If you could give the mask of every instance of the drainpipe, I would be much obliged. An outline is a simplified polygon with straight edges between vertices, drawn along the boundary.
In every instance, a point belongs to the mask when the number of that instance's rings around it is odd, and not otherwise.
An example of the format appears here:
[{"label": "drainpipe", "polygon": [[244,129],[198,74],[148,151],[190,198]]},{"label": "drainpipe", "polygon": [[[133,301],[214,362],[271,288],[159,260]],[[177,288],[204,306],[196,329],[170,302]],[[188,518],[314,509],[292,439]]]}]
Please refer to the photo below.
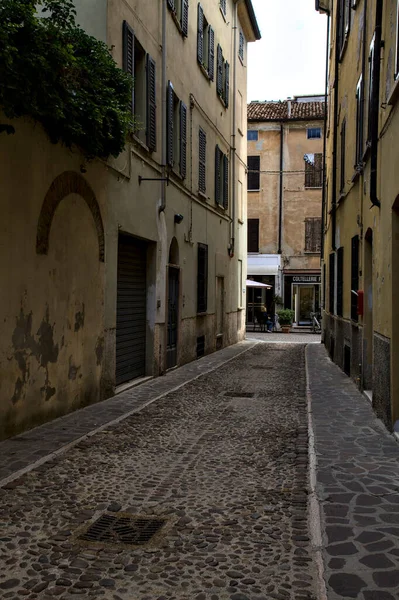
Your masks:
[{"label": "drainpipe", "polygon": [[373,68],[374,78],[371,102],[371,156],[370,185],[370,199],[373,206],[380,207],[381,203],[377,196],[377,174],[378,150],[379,107],[380,75],[381,44],[382,46],[382,22],[383,0],[377,0],[376,7],[375,32],[375,37],[373,59]]},{"label": "drainpipe", "polygon": [[167,124],[166,119],[166,15],[166,4],[167,0],[162,0],[162,73],[161,77],[162,99],[162,104],[161,127],[162,132],[161,141],[162,146],[161,151],[162,174],[161,189],[161,203],[159,207],[159,213],[164,212],[166,207],[166,143],[167,145],[166,128]]},{"label": "drainpipe", "polygon": [[233,70],[234,74],[233,83],[232,128],[230,157],[231,165],[232,197],[231,201],[232,205],[232,215],[230,241],[229,248],[228,250],[230,258],[234,257],[235,248],[236,206],[236,106],[237,84],[237,14],[237,0],[234,3],[233,26]]},{"label": "drainpipe", "polygon": [[332,234],[331,247],[332,251],[336,251],[336,212],[337,204],[336,200],[337,192],[337,131],[338,123],[339,73],[339,55],[340,51],[339,46],[339,25],[341,16],[340,13],[340,5],[337,3],[336,12],[335,45],[334,85],[334,102],[333,125],[333,145],[332,168],[332,172],[333,176],[332,181],[332,203],[331,207],[332,229]]},{"label": "drainpipe", "polygon": [[325,209],[327,200],[326,195],[326,149],[327,127],[327,116],[328,90],[329,68],[329,44],[330,22],[330,12],[327,12],[327,26],[326,49],[325,81],[325,106],[324,121],[323,144],[323,177],[322,200],[321,236],[321,263],[324,259],[324,240],[325,218]]},{"label": "drainpipe", "polygon": [[278,254],[282,255],[282,221],[283,199],[283,136],[284,132],[283,123],[280,123],[280,156],[279,179],[279,213],[278,236]]}]

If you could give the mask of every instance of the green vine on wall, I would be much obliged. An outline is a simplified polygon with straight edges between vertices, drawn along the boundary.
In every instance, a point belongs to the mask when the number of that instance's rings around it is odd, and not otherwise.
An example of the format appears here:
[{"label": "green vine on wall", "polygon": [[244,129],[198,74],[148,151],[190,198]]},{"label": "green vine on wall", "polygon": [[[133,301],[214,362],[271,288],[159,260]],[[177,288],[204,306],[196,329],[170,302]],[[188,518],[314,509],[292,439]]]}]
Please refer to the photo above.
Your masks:
[{"label": "green vine on wall", "polygon": [[[36,0],[1,0],[0,7],[0,108],[8,118],[29,117],[41,123],[52,143],[61,142],[69,148],[76,144],[87,158],[117,156],[124,148],[126,137],[133,125],[130,109],[132,89],[132,78],[118,68],[105,44],[89,35],[76,25],[74,8],[72,0],[45,0],[41,3],[43,14],[38,16]],[[13,133],[13,126],[0,123],[0,132]]]}]

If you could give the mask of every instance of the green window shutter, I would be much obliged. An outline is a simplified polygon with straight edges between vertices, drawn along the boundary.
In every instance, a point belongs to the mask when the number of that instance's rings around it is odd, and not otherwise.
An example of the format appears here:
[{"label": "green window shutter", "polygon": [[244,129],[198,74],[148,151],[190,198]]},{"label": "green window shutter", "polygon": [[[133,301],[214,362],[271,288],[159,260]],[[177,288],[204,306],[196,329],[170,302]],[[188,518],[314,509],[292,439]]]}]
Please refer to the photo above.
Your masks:
[{"label": "green window shutter", "polygon": [[184,179],[186,176],[186,146],[187,124],[187,109],[186,105],[182,102],[180,102],[180,174]]},{"label": "green window shutter", "polygon": [[[130,27],[126,21],[123,21],[123,70],[127,73],[134,77],[134,30]],[[134,113],[134,90],[132,90],[131,109],[133,115]]]},{"label": "green window shutter", "polygon": [[207,296],[208,274],[208,245],[200,243],[198,244],[197,267],[197,312],[202,313],[207,311]]},{"label": "green window shutter", "polygon": [[244,36],[241,30],[239,33],[239,56],[241,59],[242,61],[244,58]]},{"label": "green window shutter", "polygon": [[215,202],[220,205],[221,197],[221,151],[218,145],[216,145],[215,152]]},{"label": "green window shutter", "polygon": [[221,97],[222,97],[223,91],[223,55],[221,46],[218,43],[217,50],[217,67],[216,82],[216,86],[217,94]]},{"label": "green window shutter", "polygon": [[198,15],[197,38],[197,59],[200,64],[203,64],[203,27],[204,19],[203,10],[199,2],[198,4]]},{"label": "green window shutter", "polygon": [[229,103],[229,64],[226,60],[224,67],[225,68],[224,95],[224,99],[226,107],[228,107]]},{"label": "green window shutter", "polygon": [[229,189],[229,163],[227,155],[223,155],[223,206],[226,211],[228,209]]},{"label": "green window shutter", "polygon": [[146,58],[147,66],[146,64],[147,84],[147,120],[146,139],[147,145],[150,151],[156,151],[156,64],[149,54],[147,54]]},{"label": "green window shutter", "polygon": [[188,36],[188,18],[189,4],[188,0],[178,0],[182,2],[182,8],[181,25],[183,36],[186,37]]},{"label": "green window shutter", "polygon": [[174,0],[167,0],[168,5],[169,9],[171,9],[173,12],[175,9],[175,4]]},{"label": "green window shutter", "polygon": [[200,192],[205,193],[206,189],[206,133],[199,127],[199,178],[198,187]]},{"label": "green window shutter", "polygon": [[208,32],[208,74],[211,81],[215,80],[214,79],[214,32],[213,28],[209,25]]},{"label": "green window shutter", "polygon": [[167,92],[167,162],[170,167],[173,167],[174,163],[173,140],[174,142],[174,94],[172,82],[168,81]]}]

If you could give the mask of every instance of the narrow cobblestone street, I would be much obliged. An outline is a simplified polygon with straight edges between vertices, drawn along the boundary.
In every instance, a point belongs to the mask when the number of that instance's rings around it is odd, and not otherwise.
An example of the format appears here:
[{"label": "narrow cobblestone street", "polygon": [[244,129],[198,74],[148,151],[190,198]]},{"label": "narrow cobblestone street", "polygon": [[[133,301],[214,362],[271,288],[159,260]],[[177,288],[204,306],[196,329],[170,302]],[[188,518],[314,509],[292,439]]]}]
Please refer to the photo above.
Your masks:
[{"label": "narrow cobblestone street", "polygon": [[[98,598],[121,600],[317,600],[347,598],[366,600],[395,600],[399,598],[399,447],[373,414],[372,409],[353,384],[327,357],[324,348],[309,336],[290,344],[276,338],[271,343],[250,339],[110,399],[0,444],[1,472],[0,597],[5,599]],[[109,522],[130,515],[162,521],[162,527],[147,544],[124,543],[124,526],[114,527],[112,538],[83,540],[88,527],[106,514]]]}]

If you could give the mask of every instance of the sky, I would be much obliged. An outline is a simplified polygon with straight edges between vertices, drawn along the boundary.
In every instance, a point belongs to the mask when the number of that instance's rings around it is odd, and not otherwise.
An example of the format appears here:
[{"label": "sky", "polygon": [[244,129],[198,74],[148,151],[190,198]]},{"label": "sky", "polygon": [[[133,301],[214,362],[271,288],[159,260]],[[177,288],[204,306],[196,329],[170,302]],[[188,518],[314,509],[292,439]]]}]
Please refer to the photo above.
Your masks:
[{"label": "sky", "polygon": [[253,5],[262,37],[260,41],[248,44],[248,101],[281,100],[297,95],[324,94],[325,82],[325,52],[327,17],[315,11],[315,0],[252,0]]}]

